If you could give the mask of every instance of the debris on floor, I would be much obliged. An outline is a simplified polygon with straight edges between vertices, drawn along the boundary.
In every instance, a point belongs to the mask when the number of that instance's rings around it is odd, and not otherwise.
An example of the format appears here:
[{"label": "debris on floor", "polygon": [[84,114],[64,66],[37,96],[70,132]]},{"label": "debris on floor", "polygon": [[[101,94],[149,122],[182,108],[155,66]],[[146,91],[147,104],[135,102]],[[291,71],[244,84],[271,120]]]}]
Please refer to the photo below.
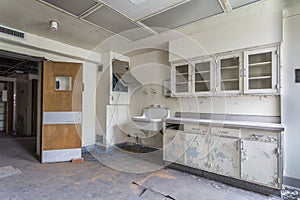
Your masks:
[{"label": "debris on floor", "polygon": [[83,163],[84,162],[84,158],[78,158],[76,159],[72,159],[72,163]]},{"label": "debris on floor", "polygon": [[300,200],[300,190],[298,189],[286,187],[283,187],[282,192],[281,190],[282,198],[285,200]]},{"label": "debris on floor", "polygon": [[3,166],[5,167],[0,167],[0,179],[3,178],[11,176],[22,173],[20,169],[15,168],[12,166]]},{"label": "debris on floor", "polygon": [[[87,199],[102,200],[111,199],[152,200],[170,200],[174,199],[179,200],[183,199],[196,200],[206,199],[215,200],[223,199],[246,200],[279,200],[279,197],[270,197],[236,188],[222,183],[168,168],[154,170],[149,158],[144,158],[139,154],[128,154],[128,152],[119,150],[109,151],[104,151],[100,153],[100,149],[94,149],[92,153],[101,161],[106,161],[110,160],[114,167],[121,161],[127,165],[125,169],[132,169],[133,173],[129,173],[125,171],[116,170],[109,166],[102,164],[107,162],[86,161],[78,166],[68,162],[64,163],[41,164],[34,158],[35,152],[35,138],[27,139],[0,139],[0,166],[6,166],[7,168],[0,168],[0,176],[9,171],[22,174],[7,177],[7,178],[0,180],[0,200],[30,200],[38,198],[42,200],[55,199],[72,199],[76,200]],[[284,199],[296,199],[297,192],[285,192]],[[138,173],[142,166],[145,169],[147,165],[153,170],[142,173]],[[157,158],[157,160],[162,158],[162,154],[152,154],[150,158]]]}]

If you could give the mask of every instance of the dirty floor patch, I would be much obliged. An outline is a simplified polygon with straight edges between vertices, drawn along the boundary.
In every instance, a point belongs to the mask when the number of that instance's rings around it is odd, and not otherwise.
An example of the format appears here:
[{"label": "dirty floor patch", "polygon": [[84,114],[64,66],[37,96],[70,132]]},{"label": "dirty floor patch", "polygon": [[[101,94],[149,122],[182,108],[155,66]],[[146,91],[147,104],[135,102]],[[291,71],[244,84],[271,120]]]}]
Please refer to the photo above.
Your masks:
[{"label": "dirty floor patch", "polygon": [[300,200],[300,191],[299,189],[284,187],[282,191],[282,196],[284,200]]},{"label": "dirty floor patch", "polygon": [[141,196],[144,196],[144,193],[149,192],[146,194],[153,193],[158,194],[163,197],[167,199],[188,199],[192,200],[209,199],[215,200],[220,199],[232,199],[255,200],[278,200],[281,198],[277,197],[266,196],[246,191],[226,185],[221,183],[185,173],[174,170],[168,169],[166,170],[160,170],[158,174],[158,172],[153,173],[147,176],[143,179],[132,182],[135,184],[145,189]]},{"label": "dirty floor patch", "polygon": [[22,173],[20,169],[15,168],[12,166],[3,166],[5,167],[0,167],[0,179],[3,178],[11,176]]}]

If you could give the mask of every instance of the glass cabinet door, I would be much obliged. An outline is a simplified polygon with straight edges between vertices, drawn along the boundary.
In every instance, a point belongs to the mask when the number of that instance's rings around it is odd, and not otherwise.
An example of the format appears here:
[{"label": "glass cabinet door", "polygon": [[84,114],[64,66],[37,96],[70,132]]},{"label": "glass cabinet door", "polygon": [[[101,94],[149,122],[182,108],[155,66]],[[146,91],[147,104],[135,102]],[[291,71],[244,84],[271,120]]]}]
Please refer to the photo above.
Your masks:
[{"label": "glass cabinet door", "polygon": [[239,55],[231,55],[233,56],[222,57],[218,58],[217,62],[218,62],[219,75],[218,80],[219,85],[218,86],[219,91],[224,92],[240,92],[240,72],[241,56]]},{"label": "glass cabinet door", "polygon": [[193,86],[194,84],[194,89],[195,93],[207,93],[211,91],[211,61],[206,61],[204,62],[196,62],[194,65],[195,70],[194,77],[194,81]]},{"label": "glass cabinet door", "polygon": [[187,64],[182,64],[184,65],[180,65],[174,66],[175,72],[175,94],[178,93],[188,93],[189,91],[189,80],[190,82],[189,75],[190,77],[189,70],[189,65]]},{"label": "glass cabinet door", "polygon": [[261,93],[272,92],[276,91],[276,81],[277,83],[276,72],[277,61],[276,58],[276,48],[269,49],[261,50],[245,52],[245,93],[252,93],[257,92]]}]

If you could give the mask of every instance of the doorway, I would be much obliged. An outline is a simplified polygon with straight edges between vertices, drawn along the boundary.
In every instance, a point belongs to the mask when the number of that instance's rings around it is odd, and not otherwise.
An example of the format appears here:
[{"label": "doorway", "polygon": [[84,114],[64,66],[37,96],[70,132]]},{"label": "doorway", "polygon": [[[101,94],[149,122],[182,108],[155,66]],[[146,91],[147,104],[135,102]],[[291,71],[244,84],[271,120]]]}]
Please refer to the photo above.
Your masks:
[{"label": "doorway", "polygon": [[[4,51],[0,51],[0,143],[4,144],[8,141],[14,141],[14,144],[23,146],[32,156],[36,157],[37,153],[37,141],[38,129],[40,120],[38,120],[40,109],[38,108],[39,104],[38,102],[41,94],[38,90],[38,86],[41,81],[39,77],[43,60],[43,58],[38,58]],[[14,147],[12,145],[11,149],[12,151]]]}]

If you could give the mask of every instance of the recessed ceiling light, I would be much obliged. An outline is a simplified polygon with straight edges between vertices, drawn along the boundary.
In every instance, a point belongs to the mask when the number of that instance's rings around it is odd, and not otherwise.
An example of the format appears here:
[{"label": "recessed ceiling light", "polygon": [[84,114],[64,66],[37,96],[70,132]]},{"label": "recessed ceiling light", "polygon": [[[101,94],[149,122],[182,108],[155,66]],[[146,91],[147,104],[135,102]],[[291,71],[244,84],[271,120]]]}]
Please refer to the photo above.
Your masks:
[{"label": "recessed ceiling light", "polygon": [[138,5],[145,2],[146,1],[148,0],[129,0],[129,2],[135,5]]}]

